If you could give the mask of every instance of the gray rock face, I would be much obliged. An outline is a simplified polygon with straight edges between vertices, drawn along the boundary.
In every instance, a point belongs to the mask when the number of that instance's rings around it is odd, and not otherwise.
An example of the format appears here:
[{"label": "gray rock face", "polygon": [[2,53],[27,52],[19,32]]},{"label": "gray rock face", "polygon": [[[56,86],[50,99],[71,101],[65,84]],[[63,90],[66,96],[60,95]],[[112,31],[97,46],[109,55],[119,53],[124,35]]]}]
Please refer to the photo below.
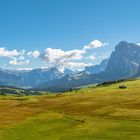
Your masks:
[{"label": "gray rock face", "polygon": [[108,62],[108,65],[106,69],[106,72],[110,74],[110,76],[115,78],[130,77],[136,74],[138,70],[140,63],[140,46],[137,45],[133,43],[129,43],[122,41],[124,42],[120,42],[116,47],[114,52],[112,52],[111,56]]}]

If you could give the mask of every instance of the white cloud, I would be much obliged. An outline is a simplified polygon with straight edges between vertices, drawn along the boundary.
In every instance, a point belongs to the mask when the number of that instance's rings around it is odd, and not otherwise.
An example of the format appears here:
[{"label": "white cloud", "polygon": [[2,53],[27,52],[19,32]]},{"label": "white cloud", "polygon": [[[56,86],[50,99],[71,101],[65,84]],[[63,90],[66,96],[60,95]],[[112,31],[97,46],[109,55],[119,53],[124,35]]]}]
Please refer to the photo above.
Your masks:
[{"label": "white cloud", "polygon": [[63,69],[66,67],[66,63],[67,65],[69,61],[73,61],[82,59],[84,54],[87,52],[84,50],[76,50],[64,51],[60,49],[56,49],[48,48],[45,51],[45,53],[41,54],[40,58],[41,57],[44,61],[45,59],[48,65],[48,67],[55,67],[59,69]]},{"label": "white cloud", "polygon": [[86,58],[86,59],[93,60],[97,59],[96,58],[95,56],[91,55],[87,57]]},{"label": "white cloud", "polygon": [[11,65],[25,65],[29,64],[30,61],[28,60],[22,60],[12,59],[14,60],[10,60],[9,63]]},{"label": "white cloud", "polygon": [[10,51],[5,48],[0,48],[0,57],[9,57],[10,58],[18,56],[24,53],[22,50],[22,52],[18,52],[16,49],[11,51]]},{"label": "white cloud", "polygon": [[20,55],[24,55],[26,51],[24,50],[23,49],[20,53]]},{"label": "white cloud", "polygon": [[40,52],[37,50],[35,50],[35,52],[34,50],[32,54],[34,58],[38,58],[40,56]]},{"label": "white cloud", "polygon": [[64,64],[66,68],[74,69],[74,68],[78,69],[82,69],[86,67],[84,66],[91,66],[93,64],[90,63],[86,64],[88,63],[78,62],[67,62]]},{"label": "white cloud", "polygon": [[136,43],[136,45],[140,46],[140,43]]},{"label": "white cloud", "polygon": [[29,56],[33,56],[31,57],[38,58],[40,56],[40,52],[37,50],[33,51],[31,51],[26,54]]},{"label": "white cloud", "polygon": [[62,64],[57,66],[57,69],[61,72],[62,72],[66,69],[65,68],[73,70],[82,70],[87,66],[91,66],[92,64],[91,63],[77,62],[65,62]]},{"label": "white cloud", "polygon": [[[90,65],[88,64],[86,64],[82,62],[82,60],[84,56],[84,55],[87,51],[87,49],[96,48],[97,48],[107,45],[107,43],[104,43],[98,40],[95,40],[93,41],[88,45],[83,48],[84,49],[79,50],[75,50],[65,51],[60,49],[46,48],[44,53],[39,56],[44,60],[46,60],[48,67],[55,67],[62,71],[66,68],[74,69],[83,68],[86,66]],[[95,60],[96,58],[96,57],[92,55],[88,57],[85,59]],[[81,60],[80,62],[75,62],[78,61]]]},{"label": "white cloud", "polygon": [[55,62],[61,60],[63,61],[68,60],[78,60],[82,58],[84,53],[87,51],[83,50],[76,50],[64,51],[60,49],[56,49],[48,48],[44,51],[46,52],[41,56],[45,59],[47,59],[47,61],[51,62]]},{"label": "white cloud", "polygon": [[31,56],[32,55],[32,51],[30,51],[26,53],[28,54],[26,55]]},{"label": "white cloud", "polygon": [[[85,63],[84,64],[84,59],[93,60],[94,60],[99,57],[93,54],[87,57],[85,57],[89,54],[85,55],[85,54],[89,52],[88,49],[97,48],[99,48],[103,46],[108,45],[107,43],[104,43],[98,40],[95,40],[90,43],[90,44],[85,46],[85,47],[80,50],[80,49],[65,51],[61,49],[46,48],[44,52],[42,54],[41,52],[37,50],[26,52],[25,50],[17,51],[16,49],[11,51],[5,48],[0,48],[0,57],[4,57],[8,59],[10,58],[11,59],[9,62],[10,65],[16,65],[18,66],[25,65],[29,64],[30,61],[35,61],[31,58],[40,58],[45,61],[45,66],[46,64],[48,68],[53,67],[63,70],[66,68],[74,69],[78,69],[85,68],[83,67],[90,65]],[[102,57],[107,57],[105,56],[104,56]],[[43,61],[42,64],[44,63]]]},{"label": "white cloud", "polygon": [[23,56],[19,56],[19,60],[25,60],[25,57]]},{"label": "white cloud", "polygon": [[101,55],[96,58],[100,59],[104,59],[108,58],[108,55],[106,54],[102,55]]},{"label": "white cloud", "polygon": [[101,41],[97,40],[93,40],[91,43],[85,46],[84,45],[84,49],[88,49],[97,48],[104,47],[102,46],[108,45],[108,43],[104,43]]}]

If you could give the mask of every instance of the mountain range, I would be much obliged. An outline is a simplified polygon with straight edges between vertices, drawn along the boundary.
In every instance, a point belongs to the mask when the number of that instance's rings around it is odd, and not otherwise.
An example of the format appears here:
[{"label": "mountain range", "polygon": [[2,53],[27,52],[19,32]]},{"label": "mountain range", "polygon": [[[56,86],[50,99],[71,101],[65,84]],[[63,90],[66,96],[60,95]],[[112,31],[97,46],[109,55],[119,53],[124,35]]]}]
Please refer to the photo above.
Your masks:
[{"label": "mountain range", "polygon": [[[75,75],[67,75],[58,80],[59,79],[43,83],[35,88],[37,89],[41,89],[48,90],[53,92],[58,91],[63,91],[71,89],[69,88],[74,88],[86,85],[104,82],[107,81],[111,81],[121,79],[125,79],[138,76],[140,75],[140,46],[134,43],[130,43],[123,41],[122,41],[115,47],[115,51],[113,51],[110,57],[105,64],[106,64],[104,68],[101,72],[100,70],[96,72],[95,69],[93,73],[89,73],[93,71],[89,68],[85,68],[90,71],[88,72],[85,71]],[[105,62],[103,61],[100,65],[100,66],[93,67],[93,69],[101,66]]]},{"label": "mountain range", "polygon": [[46,82],[52,80],[58,79],[64,76],[65,74],[60,72],[55,68],[51,68],[49,69],[36,69],[29,71],[19,71],[3,70],[1,68],[0,73],[0,84],[3,85],[13,86],[25,88],[30,88],[38,85],[39,84],[43,83],[41,82]]},{"label": "mountain range", "polygon": [[105,60],[99,65],[92,66],[88,67],[86,67],[84,71],[80,72],[76,71],[73,71],[69,69],[65,69],[63,73],[57,70],[59,69],[55,68],[41,69],[25,70],[6,70],[0,69],[0,85],[9,86],[24,88],[32,88],[42,84],[43,83],[56,80],[57,78],[58,80],[66,76],[77,77],[81,75],[82,76],[81,74],[91,74],[98,73],[104,70],[105,69],[107,60]]},{"label": "mountain range", "polygon": [[123,79],[139,76],[140,74],[140,46],[134,43],[130,43],[123,41],[122,41],[117,45],[116,45],[115,49],[112,53],[109,59],[105,60],[104,60],[98,65],[86,67],[84,71],[78,72],[74,72],[68,69],[66,69],[63,73],[57,70],[57,68],[43,69],[36,69],[27,71],[23,70],[24,71],[12,70],[6,70],[0,69],[0,85],[9,86],[19,87],[24,88],[33,88],[39,90],[45,90],[53,92],[65,91],[70,89],[71,88],[77,88],[81,86],[98,83],[102,83],[101,82],[114,80]]}]

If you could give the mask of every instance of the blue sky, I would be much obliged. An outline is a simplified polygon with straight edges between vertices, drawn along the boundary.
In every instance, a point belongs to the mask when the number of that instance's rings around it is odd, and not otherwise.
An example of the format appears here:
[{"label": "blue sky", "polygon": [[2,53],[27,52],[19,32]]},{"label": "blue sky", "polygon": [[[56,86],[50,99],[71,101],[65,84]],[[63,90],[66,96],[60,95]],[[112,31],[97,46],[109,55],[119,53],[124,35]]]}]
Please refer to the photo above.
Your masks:
[{"label": "blue sky", "polygon": [[[47,67],[55,66],[55,63],[62,63],[60,59],[65,56],[65,57],[71,53],[81,53],[80,56],[75,59],[64,60],[63,64],[69,62],[67,66],[68,68],[72,63],[76,70],[76,63],[80,70],[84,65],[94,65],[98,63],[103,59],[107,58],[110,54],[114,47],[119,41],[123,40],[136,43],[140,42],[140,27],[139,29],[140,21],[140,7],[139,9],[140,1],[138,0],[11,0],[0,0],[0,47],[5,49],[1,49],[0,58],[0,67],[8,69],[26,68],[30,68]],[[89,45],[94,39],[99,41],[103,44],[97,48],[93,45],[91,49],[87,49],[85,53],[81,52],[68,52],[71,50],[83,50],[85,45]],[[54,52],[59,52],[61,57],[49,58],[52,56],[47,56],[50,51],[54,54]],[[38,56],[33,57],[33,52],[38,50]],[[10,56],[13,52],[13,50],[17,50],[17,54]],[[50,48],[53,50],[44,50]],[[55,49],[61,49],[60,52]],[[23,55],[23,50],[25,51]]]}]

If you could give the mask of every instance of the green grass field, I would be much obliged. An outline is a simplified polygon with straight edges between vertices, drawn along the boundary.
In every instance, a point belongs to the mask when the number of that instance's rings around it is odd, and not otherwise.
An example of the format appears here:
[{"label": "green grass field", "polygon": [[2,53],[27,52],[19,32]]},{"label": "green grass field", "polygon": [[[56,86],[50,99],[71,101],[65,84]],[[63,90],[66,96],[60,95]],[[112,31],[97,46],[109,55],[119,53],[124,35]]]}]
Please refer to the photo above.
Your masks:
[{"label": "green grass field", "polygon": [[[0,96],[0,140],[140,140],[140,80],[137,80],[114,84],[109,86],[101,87],[86,87],[78,91],[74,91],[69,93],[64,93],[60,95],[54,95],[54,94],[38,96],[26,96],[22,97],[10,96]],[[119,89],[118,86],[121,85],[126,85],[128,89]]]}]

